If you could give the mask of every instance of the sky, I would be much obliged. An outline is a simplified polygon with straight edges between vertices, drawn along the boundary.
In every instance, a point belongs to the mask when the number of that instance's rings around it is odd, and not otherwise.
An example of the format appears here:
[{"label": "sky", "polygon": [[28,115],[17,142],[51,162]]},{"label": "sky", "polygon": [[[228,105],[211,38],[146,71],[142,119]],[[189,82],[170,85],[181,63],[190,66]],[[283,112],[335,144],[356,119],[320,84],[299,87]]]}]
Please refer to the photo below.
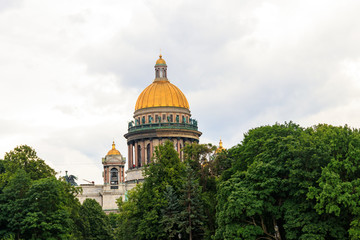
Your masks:
[{"label": "sky", "polygon": [[221,138],[226,149],[239,144],[248,130],[259,126],[292,121],[306,127],[324,123],[340,126],[347,124],[355,128],[360,128],[360,2],[355,0],[340,1],[318,0],[271,1],[231,0],[224,1],[204,0],[193,1],[187,0],[134,0],[130,1],[108,0],[0,0],[0,158],[17,146],[25,144],[33,147],[41,158],[63,176],[66,170],[78,177],[80,184],[86,180],[102,184],[102,167],[101,160],[111,148],[112,140],[123,156],[127,157],[126,140],[123,136],[133,115],[137,96],[154,80],[154,66],[160,52],[168,64],[168,79],[181,89],[187,98],[193,118],[197,119],[202,136],[199,142],[217,144]]}]

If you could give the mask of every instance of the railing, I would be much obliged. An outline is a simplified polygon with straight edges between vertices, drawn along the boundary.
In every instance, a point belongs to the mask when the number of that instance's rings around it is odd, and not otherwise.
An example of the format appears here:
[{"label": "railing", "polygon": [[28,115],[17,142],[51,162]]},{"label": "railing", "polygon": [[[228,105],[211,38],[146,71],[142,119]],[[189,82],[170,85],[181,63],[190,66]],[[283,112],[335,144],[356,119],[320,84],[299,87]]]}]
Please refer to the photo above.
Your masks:
[{"label": "railing", "polygon": [[188,123],[178,123],[166,122],[162,122],[160,123],[156,123],[142,124],[134,126],[130,126],[128,127],[128,131],[131,132],[142,130],[153,129],[160,129],[164,128],[169,129],[181,129],[198,130],[197,122],[192,123],[194,124]]}]

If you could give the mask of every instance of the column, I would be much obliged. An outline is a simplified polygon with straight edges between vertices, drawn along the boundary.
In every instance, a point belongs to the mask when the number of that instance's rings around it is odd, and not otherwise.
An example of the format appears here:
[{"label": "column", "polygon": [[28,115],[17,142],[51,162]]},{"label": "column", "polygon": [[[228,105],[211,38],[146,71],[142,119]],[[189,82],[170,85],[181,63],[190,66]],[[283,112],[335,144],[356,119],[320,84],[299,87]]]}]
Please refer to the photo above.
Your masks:
[{"label": "column", "polygon": [[135,145],[135,165],[137,168],[138,164],[138,143],[136,140]]},{"label": "column", "polygon": [[180,155],[180,150],[181,152],[180,145],[180,138],[177,138],[177,146],[179,157]]},{"label": "column", "polygon": [[110,177],[109,166],[107,166],[107,171],[105,172],[107,172],[106,176],[107,180],[106,178],[108,184],[110,184]]},{"label": "column", "polygon": [[142,141],[141,146],[141,166],[145,166],[145,141]]},{"label": "column", "polygon": [[131,169],[133,164],[132,161],[132,144],[130,143],[128,143],[128,169]]},{"label": "column", "polygon": [[[150,160],[153,156],[153,141],[151,138],[150,143]],[[152,162],[152,160],[149,161]]]}]

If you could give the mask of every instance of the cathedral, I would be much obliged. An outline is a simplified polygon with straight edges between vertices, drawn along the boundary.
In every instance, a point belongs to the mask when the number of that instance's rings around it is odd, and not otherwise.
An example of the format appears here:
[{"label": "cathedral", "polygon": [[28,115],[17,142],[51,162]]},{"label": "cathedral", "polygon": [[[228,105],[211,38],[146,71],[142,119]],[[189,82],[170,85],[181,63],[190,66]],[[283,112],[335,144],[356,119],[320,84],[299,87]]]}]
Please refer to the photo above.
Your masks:
[{"label": "cathedral", "polygon": [[161,54],[155,65],[155,78],[151,84],[143,90],[139,96],[135,105],[135,110],[132,121],[128,123],[128,130],[124,137],[126,138],[128,147],[127,170],[125,171],[126,160],[116,148],[113,141],[112,148],[102,160],[103,168],[103,185],[87,184],[82,184],[83,193],[78,197],[81,203],[87,198],[92,198],[99,202],[105,212],[117,211],[116,199],[121,198],[126,201],[126,193],[144,179],[142,173],[143,167],[151,162],[155,147],[169,140],[173,142],[175,148],[182,160],[183,158],[181,149],[187,144],[198,142],[202,133],[198,129],[198,124],[196,120],[192,118],[188,102],[185,96],[180,89],[170,82],[167,77],[167,65]]}]

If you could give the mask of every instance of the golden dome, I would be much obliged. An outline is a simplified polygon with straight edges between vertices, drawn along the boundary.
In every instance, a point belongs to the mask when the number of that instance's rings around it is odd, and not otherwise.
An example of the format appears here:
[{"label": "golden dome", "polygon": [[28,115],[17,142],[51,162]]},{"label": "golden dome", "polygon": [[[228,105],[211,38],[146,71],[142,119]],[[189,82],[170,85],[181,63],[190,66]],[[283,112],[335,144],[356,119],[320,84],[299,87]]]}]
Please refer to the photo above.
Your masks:
[{"label": "golden dome", "polygon": [[145,88],[139,96],[136,103],[135,110],[152,107],[165,107],[167,106],[172,107],[178,107],[185,108],[189,109],[189,105],[187,100],[185,96],[178,87],[172,84],[167,80],[155,80],[152,84]]},{"label": "golden dome", "polygon": [[109,155],[121,155],[119,151],[115,148],[115,144],[113,140],[112,149],[106,154]]},{"label": "golden dome", "polygon": [[156,62],[156,65],[162,64],[166,65],[166,63],[164,59],[162,59],[162,55],[160,53],[159,58]]}]

